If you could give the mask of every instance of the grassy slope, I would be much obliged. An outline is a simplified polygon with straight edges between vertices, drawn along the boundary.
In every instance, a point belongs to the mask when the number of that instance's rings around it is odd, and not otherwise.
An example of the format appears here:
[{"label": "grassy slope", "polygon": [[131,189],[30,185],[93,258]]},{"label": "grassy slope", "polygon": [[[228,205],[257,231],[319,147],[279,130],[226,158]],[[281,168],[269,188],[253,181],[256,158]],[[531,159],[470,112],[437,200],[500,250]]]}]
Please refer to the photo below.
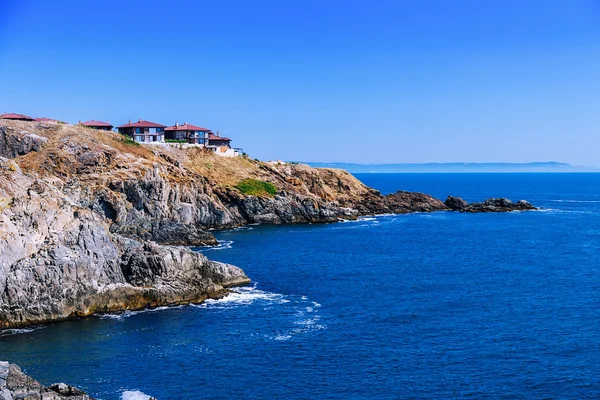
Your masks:
[{"label": "grassy slope", "polygon": [[205,178],[211,186],[233,188],[244,180],[249,179],[272,183],[278,190],[315,196],[329,201],[336,200],[343,204],[367,193],[369,189],[347,172],[333,169],[315,169],[305,165],[297,165],[262,162],[245,157],[220,157],[209,151],[199,148],[182,149],[178,146],[138,145],[113,132],[99,131],[83,127],[50,123],[43,123],[0,120],[0,124],[19,131],[25,131],[49,138],[40,152],[33,152],[16,159],[24,172],[48,177],[53,176],[61,178],[78,178],[91,184],[116,178],[132,178],[146,173],[149,169],[160,167],[162,171],[167,171],[170,180],[181,182]]}]

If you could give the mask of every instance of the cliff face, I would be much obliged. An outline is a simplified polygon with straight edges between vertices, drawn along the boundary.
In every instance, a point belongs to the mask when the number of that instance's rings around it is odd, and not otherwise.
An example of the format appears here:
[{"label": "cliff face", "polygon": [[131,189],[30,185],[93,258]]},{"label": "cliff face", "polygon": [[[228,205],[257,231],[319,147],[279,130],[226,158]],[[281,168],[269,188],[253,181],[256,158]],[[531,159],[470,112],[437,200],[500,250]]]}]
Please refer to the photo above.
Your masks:
[{"label": "cliff face", "polygon": [[[102,202],[108,193],[119,198],[119,193],[110,192],[106,187],[92,185],[89,175],[81,182],[58,165],[42,164],[38,170],[26,163],[35,160],[31,153],[49,163],[52,156],[40,147],[51,146],[50,138],[0,126],[0,243],[0,327],[16,327],[101,312],[203,301],[207,296],[220,296],[228,286],[250,282],[238,267],[210,261],[202,255],[182,247],[162,246],[146,240],[152,235],[132,229],[128,231],[118,224],[115,228],[107,205]],[[124,213],[126,221],[134,212],[128,210]],[[120,233],[120,229],[132,234],[127,237]],[[28,173],[21,169],[19,162],[28,168]],[[125,207],[124,199],[116,205]],[[211,235],[197,231],[210,239]]]},{"label": "cliff face", "polygon": [[49,388],[43,385],[31,377],[23,373],[20,368],[16,365],[0,361],[0,399],[5,400],[16,400],[20,399],[35,400],[58,400],[62,399],[79,400],[95,400],[78,389],[63,383],[52,384]]},{"label": "cliff face", "polygon": [[[264,163],[246,158],[225,159],[199,149],[182,149],[166,146],[143,146],[133,143],[114,133],[48,123],[0,121],[0,327],[14,327],[102,312],[199,301],[223,293],[226,287],[249,281],[239,268],[210,261],[201,255],[179,246],[211,244],[217,243],[208,228],[226,228],[254,222],[271,223],[331,222],[367,214],[443,210],[445,205],[427,195],[401,192],[385,197],[365,186],[346,172],[281,163]],[[276,188],[275,195],[249,196],[236,188],[236,184],[245,179],[272,183]]]}]

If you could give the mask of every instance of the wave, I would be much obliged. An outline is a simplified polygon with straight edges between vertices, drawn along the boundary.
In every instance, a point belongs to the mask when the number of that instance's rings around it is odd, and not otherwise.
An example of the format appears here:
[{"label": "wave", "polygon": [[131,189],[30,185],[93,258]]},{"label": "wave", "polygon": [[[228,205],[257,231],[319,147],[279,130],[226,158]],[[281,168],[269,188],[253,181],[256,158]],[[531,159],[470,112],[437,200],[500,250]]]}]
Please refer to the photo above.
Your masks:
[{"label": "wave", "polygon": [[600,203],[600,200],[572,200],[564,199],[561,199],[557,200],[548,200],[552,202],[567,203]]},{"label": "wave", "polygon": [[135,391],[124,391],[121,396],[121,400],[148,400],[152,399],[152,397],[148,395],[147,395],[142,392],[138,390],[133,390]]},{"label": "wave", "polygon": [[17,335],[19,334],[30,333],[34,331],[43,328],[41,327],[36,327],[32,328],[8,329],[0,330],[0,337],[7,336]]},{"label": "wave", "polygon": [[110,319],[119,321],[132,316],[144,313],[150,313],[168,310],[179,309],[184,307],[184,305],[179,305],[175,306],[162,306],[158,307],[132,311],[133,310],[127,310],[119,312],[102,314],[96,314],[96,317],[103,319]]},{"label": "wave", "polygon": [[204,302],[200,304],[191,304],[192,307],[205,308],[229,308],[237,306],[248,305],[258,301],[275,304],[283,304],[291,302],[284,295],[265,291],[256,288],[256,285],[249,287],[245,287],[233,288],[228,295],[220,299],[208,299]]},{"label": "wave", "polygon": [[231,249],[234,242],[235,241],[229,240],[225,240],[223,241],[218,241],[218,245],[214,246],[203,246],[194,248],[194,250],[202,252],[207,251],[216,250],[220,250]]},{"label": "wave", "polygon": [[[191,305],[192,307],[208,309],[218,309],[223,310],[255,304],[260,305],[267,318],[270,313],[275,313],[278,328],[269,333],[256,332],[250,335],[260,338],[278,341],[291,340],[294,336],[308,332],[326,329],[325,325],[320,322],[319,310],[322,306],[317,302],[309,300],[307,296],[301,296],[285,295],[261,290],[255,286],[234,288],[228,296],[220,299],[210,299],[201,304]],[[279,320],[283,315],[287,316],[283,320]]]},{"label": "wave", "polygon": [[251,230],[255,229],[251,226],[246,225],[244,226],[237,227],[232,229],[232,231],[244,231]]},{"label": "wave", "polygon": [[[593,214],[597,213],[592,210],[568,210],[564,209],[546,208],[540,208],[536,210],[528,210],[524,212],[539,213],[560,214]],[[523,212],[521,211],[515,211],[518,212]]]}]

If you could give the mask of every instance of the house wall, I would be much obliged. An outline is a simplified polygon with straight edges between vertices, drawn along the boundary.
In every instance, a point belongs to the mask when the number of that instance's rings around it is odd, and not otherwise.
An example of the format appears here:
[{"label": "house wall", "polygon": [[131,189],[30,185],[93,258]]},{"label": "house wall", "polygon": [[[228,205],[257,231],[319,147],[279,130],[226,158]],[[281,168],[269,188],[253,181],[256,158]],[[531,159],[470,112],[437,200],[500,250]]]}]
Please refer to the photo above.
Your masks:
[{"label": "house wall", "polygon": [[119,128],[119,133],[124,134],[133,138],[137,142],[147,143],[150,142],[164,142],[164,128],[141,128],[129,127],[127,128]]}]

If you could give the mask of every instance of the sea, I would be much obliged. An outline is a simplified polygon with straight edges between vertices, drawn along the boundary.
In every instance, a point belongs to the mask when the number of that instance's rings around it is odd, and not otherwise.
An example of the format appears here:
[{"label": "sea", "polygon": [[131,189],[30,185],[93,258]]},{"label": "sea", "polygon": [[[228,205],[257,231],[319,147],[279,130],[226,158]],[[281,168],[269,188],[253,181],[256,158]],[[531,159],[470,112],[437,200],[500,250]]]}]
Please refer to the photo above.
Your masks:
[{"label": "sea", "polygon": [[233,290],[230,296],[201,304],[98,316],[26,330],[1,332],[0,359],[11,361],[45,384],[62,381],[81,388],[99,399],[234,399],[600,399],[600,174],[584,173],[465,174],[357,174],[358,179],[384,193],[404,190],[425,192],[442,199],[451,194],[475,202],[491,197],[525,199],[542,209],[537,211],[484,214],[446,212],[375,216],[337,223],[276,226],[251,226],[216,233],[219,246],[194,249],[213,259],[241,266],[254,283]]}]

